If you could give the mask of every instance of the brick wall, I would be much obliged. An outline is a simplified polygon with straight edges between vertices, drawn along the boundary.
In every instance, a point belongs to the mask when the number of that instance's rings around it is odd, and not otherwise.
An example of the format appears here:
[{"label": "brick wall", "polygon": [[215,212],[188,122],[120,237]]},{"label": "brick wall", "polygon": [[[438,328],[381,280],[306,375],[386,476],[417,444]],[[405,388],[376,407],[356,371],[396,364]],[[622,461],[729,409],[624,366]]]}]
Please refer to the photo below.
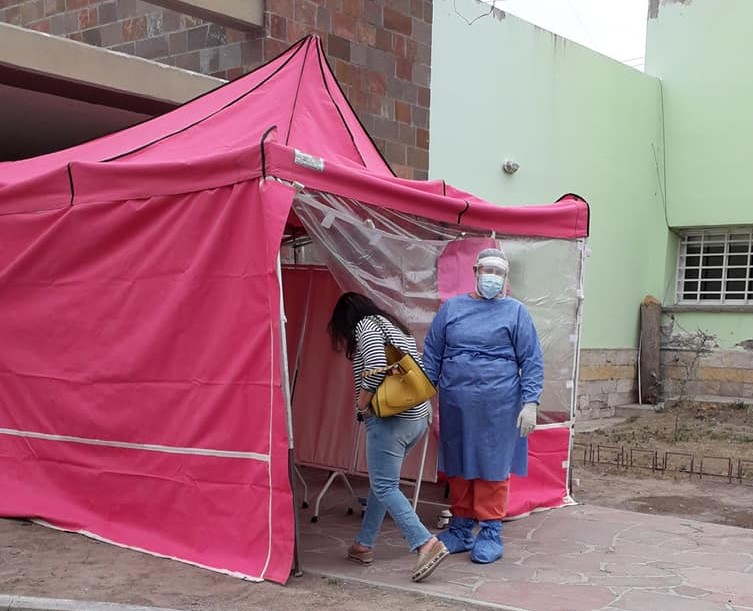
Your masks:
[{"label": "brick wall", "polygon": [[137,0],[27,0],[20,2],[12,0],[0,0],[0,21],[22,26],[93,45],[228,79],[236,77],[262,62],[264,32],[240,32]]},{"label": "brick wall", "polygon": [[430,0],[283,0],[266,0],[266,27],[269,35],[264,41],[265,59],[273,57],[290,44],[310,32],[318,33],[322,37],[327,54],[344,91],[364,125],[395,170],[402,177],[424,179],[428,177],[428,159],[432,4]]},{"label": "brick wall", "polygon": [[0,21],[22,26],[190,70],[229,79],[237,77],[280,53],[292,43],[310,33],[319,34],[331,64],[358,116],[398,175],[406,178],[427,179],[428,166],[432,0],[266,0],[265,28],[250,32],[241,32],[136,0],[0,0]]}]

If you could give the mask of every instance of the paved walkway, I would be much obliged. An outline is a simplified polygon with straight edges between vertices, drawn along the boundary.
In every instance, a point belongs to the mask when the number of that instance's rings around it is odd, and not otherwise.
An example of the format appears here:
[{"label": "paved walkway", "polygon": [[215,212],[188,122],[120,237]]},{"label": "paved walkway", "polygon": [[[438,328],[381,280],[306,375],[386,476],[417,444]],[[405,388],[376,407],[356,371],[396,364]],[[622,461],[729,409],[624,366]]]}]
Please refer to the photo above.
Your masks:
[{"label": "paved walkway", "polygon": [[[412,584],[408,577],[416,556],[409,554],[402,538],[392,522],[386,520],[371,567],[363,567],[345,559],[346,550],[357,530],[360,515],[346,515],[347,495],[336,489],[325,495],[321,516],[315,525],[306,519],[312,509],[302,510],[302,556],[305,570],[330,576],[394,588],[407,589],[501,609],[543,611],[753,611],[753,530],[589,506],[577,506],[542,512],[504,524],[505,558],[491,565],[471,564],[467,553],[449,557],[425,584]],[[435,526],[437,506],[418,506],[426,525]],[[357,495],[363,492],[363,483],[355,481]]]}]

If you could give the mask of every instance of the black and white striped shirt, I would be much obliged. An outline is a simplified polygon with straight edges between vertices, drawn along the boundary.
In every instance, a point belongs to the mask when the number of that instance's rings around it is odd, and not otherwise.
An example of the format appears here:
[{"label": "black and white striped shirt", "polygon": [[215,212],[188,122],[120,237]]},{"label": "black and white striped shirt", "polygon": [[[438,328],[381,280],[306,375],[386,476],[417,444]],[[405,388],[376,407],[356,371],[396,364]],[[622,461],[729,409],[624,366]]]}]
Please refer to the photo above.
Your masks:
[{"label": "black and white striped shirt", "polygon": [[[366,316],[356,325],[355,332],[356,348],[353,355],[353,371],[357,399],[362,389],[374,393],[386,374],[380,374],[362,378],[361,373],[365,370],[387,367],[387,362],[385,352],[385,330],[388,336],[388,341],[404,352],[410,353],[422,367],[422,360],[413,337],[404,333],[384,316]],[[416,419],[425,417],[430,413],[431,405],[428,401],[394,416],[399,418]]]}]

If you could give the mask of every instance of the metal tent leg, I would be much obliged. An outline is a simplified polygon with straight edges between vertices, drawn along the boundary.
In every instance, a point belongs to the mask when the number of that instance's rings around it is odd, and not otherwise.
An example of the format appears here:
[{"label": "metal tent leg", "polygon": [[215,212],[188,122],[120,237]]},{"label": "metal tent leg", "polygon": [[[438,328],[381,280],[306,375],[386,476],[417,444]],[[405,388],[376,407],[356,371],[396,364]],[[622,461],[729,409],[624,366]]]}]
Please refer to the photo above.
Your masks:
[{"label": "metal tent leg", "polygon": [[297,465],[294,465],[294,472],[296,476],[301,483],[303,487],[304,491],[303,500],[300,506],[305,509],[309,507],[308,500],[308,486]]},{"label": "metal tent leg", "polygon": [[293,521],[294,543],[291,573],[296,576],[303,575],[300,553],[300,538],[299,515],[296,500],[295,487],[293,483],[294,466],[294,444],[292,422],[292,407],[289,374],[286,334],[286,325],[287,321],[284,310],[283,285],[282,279],[281,258],[278,251],[277,262],[277,276],[279,289],[280,323],[279,337],[280,341],[280,366],[282,389],[284,399],[288,440],[288,474],[293,503]]},{"label": "metal tent leg", "polygon": [[294,550],[291,570],[291,574],[297,577],[303,576],[303,573],[300,558],[299,518],[297,504],[295,487],[293,484],[293,473],[298,471],[293,462],[293,450],[289,448],[288,455],[288,472],[293,500],[294,528]]},{"label": "metal tent leg", "polygon": [[421,457],[419,465],[419,470],[417,476],[412,504],[414,511],[416,510],[419,500],[420,491],[422,483],[422,479],[427,451],[430,432],[430,427],[427,427],[424,438]]},{"label": "metal tent leg", "polygon": [[[332,471],[329,476],[322,489],[315,500],[314,513],[311,519],[311,523],[317,523],[320,509],[320,504],[322,499],[337,477],[343,478],[342,479],[349,492],[352,500],[355,496],[353,489],[346,475],[343,471]],[[354,511],[352,506],[349,506],[347,510],[348,515],[352,515]]]}]

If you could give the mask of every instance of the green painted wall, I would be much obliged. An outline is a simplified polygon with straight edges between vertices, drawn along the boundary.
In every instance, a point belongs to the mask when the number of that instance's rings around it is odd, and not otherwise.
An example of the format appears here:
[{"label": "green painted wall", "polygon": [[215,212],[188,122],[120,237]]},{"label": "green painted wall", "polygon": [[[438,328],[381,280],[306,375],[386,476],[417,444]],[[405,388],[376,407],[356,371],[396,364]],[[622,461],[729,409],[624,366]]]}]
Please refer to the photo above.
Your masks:
[{"label": "green painted wall", "polygon": [[[473,0],[435,0],[432,51],[430,173],[497,203],[508,205],[550,203],[566,192],[576,192],[591,204],[591,257],[587,262],[583,348],[624,348],[637,347],[639,304],[647,293],[662,299],[671,286],[667,279],[669,237],[664,218],[662,191],[659,178],[663,176],[659,81],[509,15],[502,19],[489,15],[468,26],[455,9],[469,19],[488,9]],[[506,159],[514,159],[521,167],[513,176],[502,173],[501,166]]]},{"label": "green painted wall", "polygon": [[741,315],[736,313],[717,313],[712,316],[701,312],[697,313],[684,312],[666,315],[665,323],[670,323],[669,316],[673,316],[675,323],[674,333],[693,335],[699,329],[710,335],[714,335],[714,340],[720,347],[729,348],[744,340],[753,338],[753,330],[750,326],[750,316],[748,315],[747,329],[741,327],[740,319]]},{"label": "green painted wall", "polygon": [[[753,39],[750,34],[753,17],[753,3],[749,0],[684,0],[652,0],[648,18],[646,71],[661,78],[664,102],[667,182],[667,203],[669,223],[674,227],[753,225],[753,173],[751,169],[751,148],[753,144]],[[753,338],[753,311],[749,313],[684,313],[675,315],[680,325],[691,332],[698,328],[716,336],[720,346],[731,347],[741,340]],[[664,303],[674,303],[673,290]]]},{"label": "green painted wall", "polygon": [[753,3],[749,0],[695,0],[685,3],[672,0],[667,3],[656,3],[648,19],[646,71],[661,78],[663,83],[667,161],[668,220],[673,227],[746,224],[753,224],[753,173],[751,169],[751,148],[753,144],[753,42],[750,29],[753,22]]}]

